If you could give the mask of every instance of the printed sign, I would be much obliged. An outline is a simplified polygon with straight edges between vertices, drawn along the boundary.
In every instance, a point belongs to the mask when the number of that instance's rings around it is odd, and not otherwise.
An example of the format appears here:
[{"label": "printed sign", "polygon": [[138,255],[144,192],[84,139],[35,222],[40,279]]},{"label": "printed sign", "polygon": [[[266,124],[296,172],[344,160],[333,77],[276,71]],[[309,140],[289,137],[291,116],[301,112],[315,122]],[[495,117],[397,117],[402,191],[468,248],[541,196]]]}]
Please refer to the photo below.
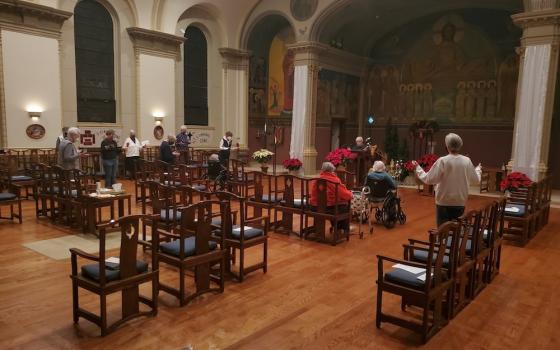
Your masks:
[{"label": "printed sign", "polygon": [[114,139],[120,147],[124,140],[122,137],[122,129],[103,128],[91,127],[84,127],[80,128],[81,132],[80,141],[80,147],[88,148],[89,147],[93,148],[100,147],[102,141],[105,137],[105,134],[107,130],[111,129],[115,132]]}]

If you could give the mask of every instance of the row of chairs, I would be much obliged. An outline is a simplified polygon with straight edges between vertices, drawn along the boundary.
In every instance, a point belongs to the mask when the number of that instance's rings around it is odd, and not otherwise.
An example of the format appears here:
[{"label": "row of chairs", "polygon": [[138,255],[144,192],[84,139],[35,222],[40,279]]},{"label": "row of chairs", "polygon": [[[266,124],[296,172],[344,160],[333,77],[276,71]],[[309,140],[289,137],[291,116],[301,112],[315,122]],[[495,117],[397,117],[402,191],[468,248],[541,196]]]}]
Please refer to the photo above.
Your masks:
[{"label": "row of chairs", "polygon": [[[159,214],[127,216],[100,226],[100,244],[99,255],[90,254],[77,249],[71,249],[73,309],[73,318],[75,323],[84,318],[98,325],[101,329],[102,336],[112,331],[125,322],[133,318],[146,315],[156,316],[158,308],[158,295],[161,290],[178,298],[181,307],[200,295],[210,292],[222,293],[225,288],[225,277],[230,259],[230,248],[243,243],[243,227],[236,229],[229,199],[232,194],[222,193],[217,200],[206,200],[179,208],[181,218],[178,225],[171,230],[164,230],[159,225]],[[122,295],[122,319],[108,326],[106,300],[108,295],[120,291]],[[105,242],[107,229],[117,227],[121,230],[121,243],[118,258],[107,258]],[[81,307],[79,303],[79,287],[100,295],[100,314],[96,315]],[[247,239],[245,243],[261,242],[265,245],[262,267],[266,273],[267,220],[263,219],[261,228],[252,228],[255,238]],[[178,271],[178,287],[160,280],[161,265],[168,265],[171,271]],[[139,284],[151,282],[151,298],[139,294]],[[149,261],[138,260],[139,246],[149,249],[151,257]],[[192,275],[195,289],[188,294],[185,278]],[[78,265],[78,256],[94,263]],[[149,310],[140,310],[140,303],[148,306]],[[147,233],[151,233],[151,239],[147,239]],[[255,227],[256,221],[251,221]],[[245,227],[245,234],[249,233]]]},{"label": "row of chairs", "polygon": [[523,187],[509,192],[505,214],[505,219],[506,223],[504,237],[507,240],[514,241],[524,246],[532,238],[548,223],[551,203],[551,194],[552,190],[551,177],[547,176],[541,180],[533,183],[528,187]]},{"label": "row of chairs", "polygon": [[[380,329],[382,322],[389,322],[412,330],[420,334],[424,343],[435,334],[472,301],[499,272],[504,231],[504,218],[506,201],[504,197],[478,210],[469,211],[456,221],[448,222],[429,232],[428,241],[410,239],[404,246],[403,260],[378,255],[377,303],[376,324]],[[382,309],[383,292],[401,296],[401,310],[405,312],[410,305],[421,309],[421,323],[384,313]],[[393,265],[388,269],[387,263]]]}]

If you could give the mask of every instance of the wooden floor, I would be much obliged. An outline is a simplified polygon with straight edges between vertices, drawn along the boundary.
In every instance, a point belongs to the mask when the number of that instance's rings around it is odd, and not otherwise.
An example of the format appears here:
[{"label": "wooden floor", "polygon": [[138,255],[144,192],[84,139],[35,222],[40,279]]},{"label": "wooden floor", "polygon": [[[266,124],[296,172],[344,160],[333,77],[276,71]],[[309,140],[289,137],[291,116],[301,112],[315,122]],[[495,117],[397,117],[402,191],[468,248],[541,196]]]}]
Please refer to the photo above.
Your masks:
[{"label": "wooden floor", "polygon": [[[269,248],[269,269],[267,274],[252,272],[244,283],[228,282],[224,294],[207,295],[180,309],[175,299],[161,292],[158,317],[137,319],[104,338],[100,338],[98,328],[84,319],[75,327],[72,322],[71,303],[70,260],[55,261],[23,247],[24,243],[62,236],[72,232],[54,226],[44,219],[35,219],[32,201],[25,202],[24,224],[0,222],[0,349],[182,349],[191,344],[196,349],[399,349],[420,347],[419,337],[409,331],[387,324],[379,330],[375,328],[376,254],[402,257],[402,245],[409,237],[424,238],[426,230],[435,225],[433,198],[423,197],[408,189],[401,192],[408,222],[391,230],[376,226],[373,235],[361,240],[353,236],[350,242],[334,247],[271,233]],[[524,248],[508,245],[504,248],[501,274],[453,321],[422,348],[437,349],[559,349],[560,299],[560,212],[553,209],[549,225]],[[109,299],[110,320],[120,316],[120,294]],[[384,300],[384,310],[401,313],[399,299],[388,296]],[[97,312],[98,302],[94,296],[81,292],[81,301],[90,309]],[[161,275],[167,281],[176,281],[176,272],[162,266]],[[491,199],[474,197],[469,201],[469,207],[477,207]]]}]

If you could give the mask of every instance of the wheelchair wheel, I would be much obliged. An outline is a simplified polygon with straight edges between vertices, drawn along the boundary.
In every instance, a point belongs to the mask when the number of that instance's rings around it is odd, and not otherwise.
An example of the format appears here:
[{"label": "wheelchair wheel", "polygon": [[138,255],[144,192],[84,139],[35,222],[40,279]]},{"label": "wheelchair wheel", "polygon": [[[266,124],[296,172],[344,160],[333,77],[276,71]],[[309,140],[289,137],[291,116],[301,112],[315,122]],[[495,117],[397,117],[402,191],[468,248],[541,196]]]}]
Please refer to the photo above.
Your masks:
[{"label": "wheelchair wheel", "polygon": [[396,223],[396,219],[394,215],[390,215],[392,214],[387,210],[388,211],[383,211],[383,216],[382,214],[383,219],[383,223],[386,228],[390,229],[394,227]]},{"label": "wheelchair wheel", "polygon": [[398,220],[401,225],[404,225],[406,223],[406,219],[407,219],[405,214],[404,212],[400,212],[398,216]]}]

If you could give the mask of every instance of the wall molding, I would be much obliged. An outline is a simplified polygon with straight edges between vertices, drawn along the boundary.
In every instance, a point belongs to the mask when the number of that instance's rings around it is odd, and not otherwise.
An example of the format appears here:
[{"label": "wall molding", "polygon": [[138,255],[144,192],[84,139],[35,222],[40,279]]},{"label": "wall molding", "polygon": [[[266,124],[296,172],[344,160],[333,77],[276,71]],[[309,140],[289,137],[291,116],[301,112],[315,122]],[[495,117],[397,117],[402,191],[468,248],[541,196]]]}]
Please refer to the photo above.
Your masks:
[{"label": "wall molding", "polygon": [[248,70],[249,66],[249,59],[252,53],[249,51],[224,47],[218,49],[219,52],[223,59],[222,66],[224,69],[241,70]]},{"label": "wall molding", "polygon": [[19,0],[0,0],[0,28],[34,35],[45,36],[51,38],[60,39],[62,30],[62,24],[74,14],[71,12],[65,11],[42,5]]},{"label": "wall molding", "polygon": [[139,53],[155,56],[171,58],[177,61],[181,61],[181,44],[183,44],[186,39],[183,37],[161,32],[137,27],[128,27],[127,31],[133,43],[136,55],[141,54]]}]

